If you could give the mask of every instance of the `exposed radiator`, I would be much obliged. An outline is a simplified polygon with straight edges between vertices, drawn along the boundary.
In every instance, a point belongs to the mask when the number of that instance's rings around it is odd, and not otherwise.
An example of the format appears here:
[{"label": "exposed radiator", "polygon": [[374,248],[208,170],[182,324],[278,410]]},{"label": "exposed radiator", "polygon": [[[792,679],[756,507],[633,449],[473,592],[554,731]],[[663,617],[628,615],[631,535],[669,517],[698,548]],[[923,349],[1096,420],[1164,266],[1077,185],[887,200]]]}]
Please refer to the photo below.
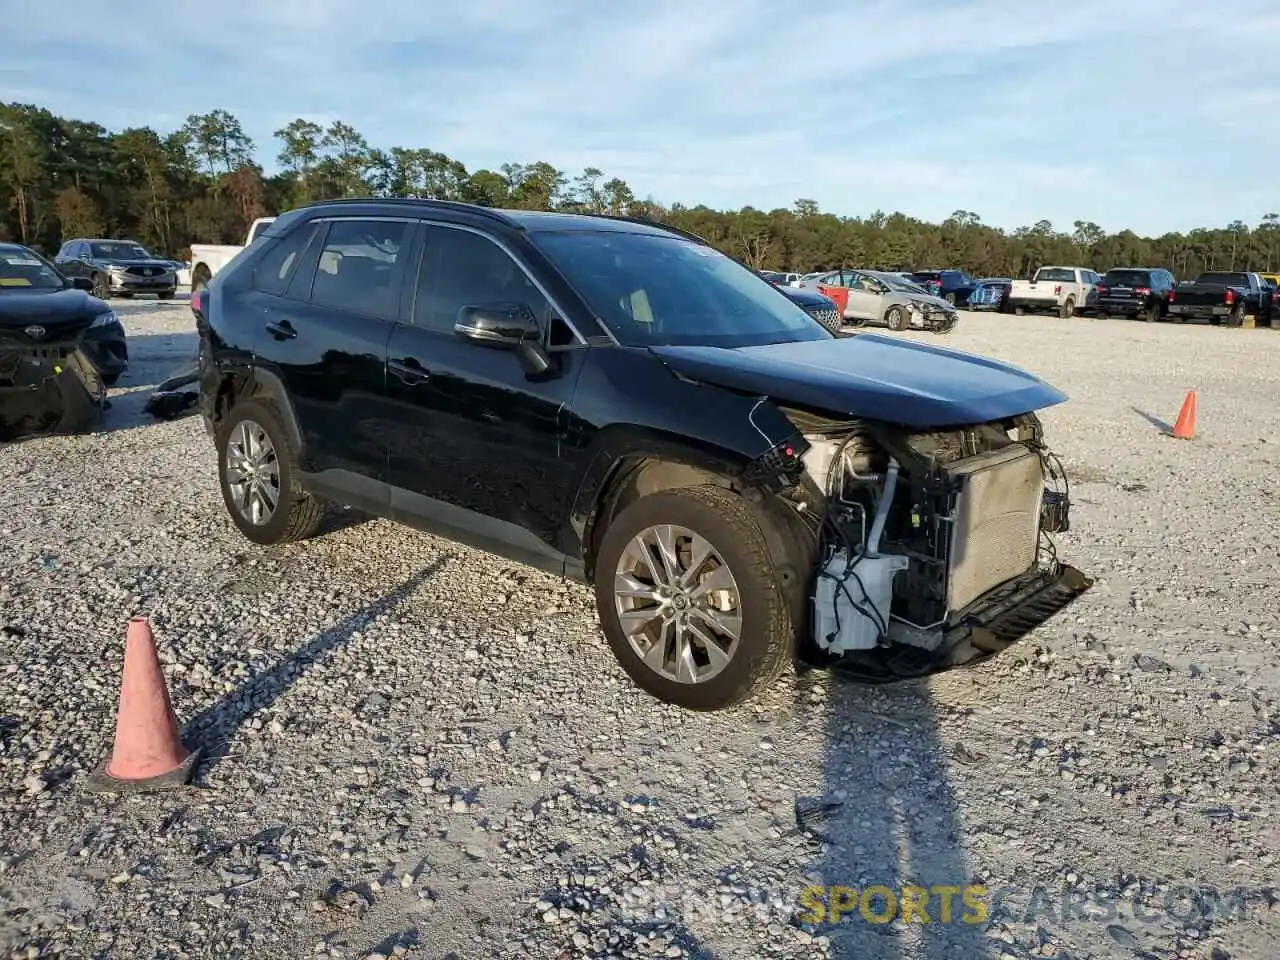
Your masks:
[{"label": "exposed radiator", "polygon": [[1035,565],[1038,551],[1040,519],[1045,480],[1041,456],[1020,443],[950,464],[944,470],[964,484],[957,497],[950,541],[947,610],[960,610],[988,591],[1030,570]]}]

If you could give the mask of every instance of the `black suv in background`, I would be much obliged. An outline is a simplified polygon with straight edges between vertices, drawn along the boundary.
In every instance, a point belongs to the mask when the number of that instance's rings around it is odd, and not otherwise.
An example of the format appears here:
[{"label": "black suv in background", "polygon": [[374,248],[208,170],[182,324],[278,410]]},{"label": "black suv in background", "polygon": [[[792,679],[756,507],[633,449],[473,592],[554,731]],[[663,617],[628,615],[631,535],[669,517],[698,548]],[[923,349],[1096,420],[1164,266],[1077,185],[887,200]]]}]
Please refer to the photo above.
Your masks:
[{"label": "black suv in background", "polygon": [[172,261],[156,258],[133,240],[77,239],[64,242],[55,258],[56,265],[67,277],[88,279],[92,285],[94,295],[102,299],[115,295],[131,297],[135,294],[155,294],[161,299],[172,299],[175,294],[177,278]]},{"label": "black suv in background", "polygon": [[908,276],[910,280],[925,288],[934,295],[940,297],[953,305],[963,306],[977,287],[977,281],[964,272],[957,270],[925,270],[912,272]]},{"label": "black suv in background", "polygon": [[425,199],[325,202],[283,214],[191,300],[199,334],[200,404],[216,446],[222,498],[240,532],[260,545],[298,540],[316,533],[324,500],[348,505],[594,585],[603,632],[625,671],[655,697],[696,709],[728,707],[774,679],[797,656],[891,680],[973,661],[997,651],[1061,609],[1090,583],[1048,550],[1046,534],[1067,528],[1066,492],[1045,491],[1053,472],[1035,411],[1066,396],[1028,373],[999,362],[869,332],[838,338],[766,280],[694,236],[627,218],[492,209]]},{"label": "black suv in background", "polygon": [[1170,295],[1178,283],[1171,272],[1161,268],[1117,268],[1108,271],[1097,285],[1096,317],[1104,318],[1109,315],[1126,316],[1152,322],[1160,321],[1167,318]]}]

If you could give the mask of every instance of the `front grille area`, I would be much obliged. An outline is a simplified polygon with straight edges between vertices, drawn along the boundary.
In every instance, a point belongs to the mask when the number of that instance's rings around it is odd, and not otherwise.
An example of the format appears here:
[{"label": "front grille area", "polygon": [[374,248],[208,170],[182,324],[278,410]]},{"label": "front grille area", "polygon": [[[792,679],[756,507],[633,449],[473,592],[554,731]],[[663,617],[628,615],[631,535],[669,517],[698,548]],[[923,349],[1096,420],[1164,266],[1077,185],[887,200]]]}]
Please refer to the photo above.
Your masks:
[{"label": "front grille area", "polygon": [[132,276],[149,278],[154,277],[160,277],[166,272],[164,268],[160,267],[150,267],[134,266],[126,269],[125,272]]},{"label": "front grille area", "polygon": [[829,328],[835,328],[842,325],[843,319],[840,313],[836,308],[830,307],[814,307],[806,309],[811,317]]},{"label": "front grille area", "polygon": [[961,484],[953,514],[950,542],[950,565],[947,590],[947,610],[961,610],[988,591],[1029,571],[1037,562],[1041,512],[1045,479],[1040,455],[1021,444],[1014,444],[951,464],[945,471]]}]

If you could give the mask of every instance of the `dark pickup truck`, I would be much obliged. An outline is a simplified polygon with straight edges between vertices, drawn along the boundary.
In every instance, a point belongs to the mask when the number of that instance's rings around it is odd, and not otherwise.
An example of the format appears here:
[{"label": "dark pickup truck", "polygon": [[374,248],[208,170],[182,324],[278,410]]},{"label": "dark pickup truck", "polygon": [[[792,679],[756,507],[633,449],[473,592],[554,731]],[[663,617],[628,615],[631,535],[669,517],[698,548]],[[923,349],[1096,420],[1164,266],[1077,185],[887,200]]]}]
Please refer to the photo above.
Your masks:
[{"label": "dark pickup truck", "polygon": [[1205,272],[1194,281],[1181,283],[1169,295],[1168,313],[1171,318],[1182,320],[1205,318],[1215,325],[1242,326],[1247,318],[1253,318],[1258,325],[1269,324],[1273,312],[1279,305],[1274,305],[1271,287],[1255,272]]}]

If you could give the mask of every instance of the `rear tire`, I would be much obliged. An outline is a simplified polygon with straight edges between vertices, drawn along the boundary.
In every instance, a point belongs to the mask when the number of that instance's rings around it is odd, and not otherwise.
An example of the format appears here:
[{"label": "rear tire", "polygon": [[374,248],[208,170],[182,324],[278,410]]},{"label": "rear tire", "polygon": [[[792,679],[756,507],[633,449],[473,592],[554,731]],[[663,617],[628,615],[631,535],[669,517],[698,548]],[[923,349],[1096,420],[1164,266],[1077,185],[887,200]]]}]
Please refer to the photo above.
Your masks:
[{"label": "rear tire", "polygon": [[191,293],[194,294],[206,288],[211,278],[211,276],[205,267],[201,267],[193,274],[191,284]]},{"label": "rear tire", "polygon": [[895,331],[906,330],[909,322],[905,312],[901,307],[896,306],[892,306],[885,312],[885,319],[889,329]]},{"label": "rear tire", "polygon": [[[595,593],[603,632],[618,662],[638,686],[661,701],[698,711],[720,710],[741,703],[778,680],[795,653],[795,630],[784,590],[755,512],[745,500],[723,487],[706,485],[649,494],[627,506],[604,531],[595,565]],[[658,670],[675,668],[675,662],[650,666],[624,628],[619,606],[631,606],[637,585],[644,588],[666,576],[660,572],[650,577],[623,572],[639,555],[636,539],[670,525],[706,542],[713,552],[706,563],[722,564],[734,589],[717,589],[716,595],[733,595],[731,610],[739,618],[738,636],[720,670],[701,680],[681,680]],[[632,636],[647,645],[663,620],[656,614],[647,621],[633,616]],[[693,623],[707,636],[706,616],[676,605],[676,600],[653,601]],[[707,641],[694,636],[688,659],[702,671],[715,662],[706,655]],[[667,651],[666,633],[659,633],[645,652],[656,662],[656,650]],[[704,567],[693,568],[678,549],[676,571],[692,577]],[[653,570],[660,570],[660,560],[647,551]],[[676,530],[670,542],[681,543],[685,535]],[[664,608],[645,606],[640,614]],[[708,609],[691,597],[697,610]],[[691,581],[691,589],[706,578]],[[617,593],[630,584],[629,593]]]},{"label": "rear tire", "polygon": [[1105,320],[1109,319],[1109,315],[1104,309],[1098,308],[1095,312],[1096,317],[1100,320]]},{"label": "rear tire", "polygon": [[956,304],[956,297],[954,293],[947,293],[944,298],[947,303],[953,306]]},{"label": "rear tire", "polygon": [[[236,403],[219,425],[216,433],[219,479],[225,504],[232,520],[245,538],[262,545],[282,544],[307,539],[314,535],[324,515],[324,504],[302,488],[300,484],[297,452],[282,424],[283,419],[273,403],[257,400],[246,400]],[[247,434],[257,439],[259,429],[264,436],[271,451],[262,458],[263,486],[269,486],[270,475],[274,472],[274,504],[269,516],[260,516],[256,522],[252,515],[251,498],[238,492],[233,475],[244,476],[230,464],[240,458],[237,452],[247,446],[241,439]]]},{"label": "rear tire", "polygon": [[1141,315],[1144,320],[1149,323],[1159,322],[1161,318],[1160,313],[1161,313],[1159,303],[1149,305]]},{"label": "rear tire", "polygon": [[1228,316],[1226,320],[1226,325],[1230,327],[1242,327],[1245,315],[1243,305],[1237,304]]},{"label": "rear tire", "polygon": [[1071,318],[1075,312],[1075,303],[1074,298],[1069,296],[1060,307],[1059,314],[1062,319]]},{"label": "rear tire", "polygon": [[1014,314],[1017,316],[1024,316],[1026,312],[1024,306],[1015,306],[1013,309]]}]

